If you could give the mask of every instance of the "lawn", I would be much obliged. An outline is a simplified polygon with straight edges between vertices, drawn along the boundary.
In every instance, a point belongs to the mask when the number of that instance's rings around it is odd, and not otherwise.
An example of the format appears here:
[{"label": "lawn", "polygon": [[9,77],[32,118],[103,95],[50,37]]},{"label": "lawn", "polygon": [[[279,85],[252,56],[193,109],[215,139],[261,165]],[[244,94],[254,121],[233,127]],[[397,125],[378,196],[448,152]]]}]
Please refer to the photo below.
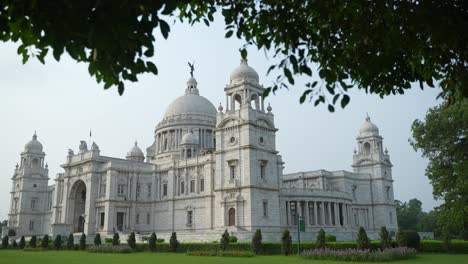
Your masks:
[{"label": "lawn", "polygon": [[[309,260],[294,256],[287,257],[283,256],[258,256],[250,258],[216,257],[193,257],[182,254],[160,253],[144,253],[122,254],[98,254],[76,251],[55,251],[33,252],[27,252],[19,250],[0,250],[0,264],[90,264],[94,263],[105,264],[168,264],[172,263],[181,264],[187,263],[194,264],[208,264],[212,263],[235,264],[259,264],[263,263],[268,264],[299,263],[304,264],[308,263],[321,264],[326,264],[331,263],[336,264],[349,263],[351,262],[323,261]],[[458,263],[468,263],[468,255],[429,254],[422,254],[411,260],[400,261],[391,263],[422,263],[426,264],[439,263],[445,264]]]}]

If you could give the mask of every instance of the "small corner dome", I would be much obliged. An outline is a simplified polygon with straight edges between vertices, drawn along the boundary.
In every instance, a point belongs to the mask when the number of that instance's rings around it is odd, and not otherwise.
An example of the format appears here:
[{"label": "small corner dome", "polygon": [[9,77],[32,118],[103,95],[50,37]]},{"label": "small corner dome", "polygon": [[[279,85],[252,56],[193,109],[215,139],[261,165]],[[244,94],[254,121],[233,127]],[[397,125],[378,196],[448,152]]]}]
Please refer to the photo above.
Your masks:
[{"label": "small corner dome", "polygon": [[194,145],[198,145],[198,140],[197,138],[191,130],[190,132],[186,133],[182,138],[180,143],[181,145],[186,144]]},{"label": "small corner dome", "polygon": [[144,154],[142,150],[138,147],[137,143],[136,141],[134,145],[127,154],[127,158],[130,157],[140,157],[144,158]]},{"label": "small corner dome", "polygon": [[37,136],[36,132],[35,132],[31,140],[26,144],[24,148],[24,152],[35,153],[43,154],[43,147],[41,143],[37,140]]},{"label": "small corner dome", "polygon": [[365,121],[361,127],[359,131],[359,135],[360,137],[373,136],[378,136],[379,134],[379,130],[377,126],[373,123],[370,121],[370,117],[367,114]]},{"label": "small corner dome", "polygon": [[259,83],[259,76],[257,72],[251,67],[247,64],[247,60],[241,60],[241,64],[232,71],[230,75],[230,79],[231,83],[236,83],[240,82],[244,80],[248,80],[252,81],[256,83]]}]

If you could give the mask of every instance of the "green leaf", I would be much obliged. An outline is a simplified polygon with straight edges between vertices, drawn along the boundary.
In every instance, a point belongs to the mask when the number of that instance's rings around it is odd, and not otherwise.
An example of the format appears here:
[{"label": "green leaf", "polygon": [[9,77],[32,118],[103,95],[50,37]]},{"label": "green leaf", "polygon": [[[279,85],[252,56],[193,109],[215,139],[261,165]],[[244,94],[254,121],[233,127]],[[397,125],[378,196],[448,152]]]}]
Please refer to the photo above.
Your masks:
[{"label": "green leaf", "polygon": [[340,96],[340,94],[336,94],[333,98],[333,103],[334,105],[339,98]]},{"label": "green leaf", "polygon": [[267,97],[270,93],[272,89],[273,88],[270,87],[266,88],[263,92],[263,97]]},{"label": "green leaf", "polygon": [[123,82],[119,82],[118,87],[118,91],[119,95],[123,95],[124,91],[125,87],[124,89],[124,84]]},{"label": "green leaf", "polygon": [[293,79],[291,71],[287,68],[284,68],[284,73],[288,80],[290,84],[294,85],[294,79]]},{"label": "green leaf", "polygon": [[349,96],[345,94],[341,100],[341,106],[343,109],[347,106],[350,101],[350,97]]},{"label": "green leaf", "polygon": [[149,61],[146,64],[149,71],[156,75],[158,74],[158,70],[156,66],[153,62]]},{"label": "green leaf", "polygon": [[166,40],[168,37],[168,35],[170,31],[170,28],[168,24],[163,20],[159,20],[161,33],[162,33],[163,36]]},{"label": "green leaf", "polygon": [[229,31],[225,34],[225,38],[229,38],[233,35],[233,31],[229,30],[231,31]]},{"label": "green leaf", "polygon": [[304,92],[301,96],[300,99],[300,104],[303,104],[304,103],[306,99],[308,94],[312,92],[312,89],[309,89],[305,91]]},{"label": "green leaf", "polygon": [[329,112],[334,112],[335,110],[334,106],[329,104],[328,107]]}]

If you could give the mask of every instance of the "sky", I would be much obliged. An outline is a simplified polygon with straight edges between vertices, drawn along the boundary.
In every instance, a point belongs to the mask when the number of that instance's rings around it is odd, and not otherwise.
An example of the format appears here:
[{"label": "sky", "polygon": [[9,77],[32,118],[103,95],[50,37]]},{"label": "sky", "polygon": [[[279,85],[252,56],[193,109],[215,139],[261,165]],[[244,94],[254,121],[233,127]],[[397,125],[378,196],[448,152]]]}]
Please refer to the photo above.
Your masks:
[{"label": "sky", "polygon": [[[161,119],[167,106],[176,98],[184,93],[186,81],[190,75],[187,62],[195,61],[195,74],[200,94],[210,100],[216,107],[225,101],[224,88],[229,81],[229,73],[240,64],[239,48],[245,43],[235,38],[225,39],[224,22],[218,18],[211,26],[200,25],[190,26],[178,23],[172,24],[169,39],[165,40],[156,32],[156,53],[152,60],[158,67],[159,75],[142,75],[137,83],[126,83],[125,95],[119,96],[115,88],[105,90],[89,75],[85,64],[72,61],[67,55],[57,62],[49,55],[44,66],[34,59],[24,65],[16,51],[19,43],[0,43],[0,137],[2,141],[0,151],[0,220],[6,219],[10,204],[11,177],[25,145],[37,130],[38,139],[43,145],[49,167],[50,186],[56,174],[62,172],[60,165],[65,163],[68,148],[77,152],[80,140],[88,140],[91,129],[93,140],[99,145],[102,155],[123,158],[136,139],[143,150],[152,144],[154,128]],[[422,119],[429,108],[439,103],[436,99],[439,89],[412,89],[403,95],[390,96],[383,99],[356,89],[350,89],[351,102],[344,110],[339,107],[335,113],[329,113],[325,106],[314,107],[312,103],[299,104],[299,98],[305,88],[306,78],[299,78],[290,90],[281,90],[266,99],[272,106],[277,128],[277,148],[285,163],[285,173],[323,169],[352,171],[351,167],[353,150],[356,146],[355,138],[367,112],[379,129],[392,160],[395,198],[404,201],[414,198],[421,200],[426,211],[441,203],[433,200],[431,184],[425,175],[427,161],[409,145],[408,140],[411,136],[411,124],[416,119]],[[261,85],[269,86],[276,77],[272,74],[267,76],[266,72],[273,61],[266,51],[249,48],[248,63],[259,73]]]}]

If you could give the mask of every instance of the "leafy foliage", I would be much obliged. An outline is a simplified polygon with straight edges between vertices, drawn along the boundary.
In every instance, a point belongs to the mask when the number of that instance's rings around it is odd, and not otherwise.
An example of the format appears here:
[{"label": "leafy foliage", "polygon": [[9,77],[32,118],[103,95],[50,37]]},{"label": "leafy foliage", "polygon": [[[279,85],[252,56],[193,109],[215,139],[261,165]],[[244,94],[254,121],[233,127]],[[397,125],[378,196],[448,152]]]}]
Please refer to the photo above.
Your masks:
[{"label": "leafy foliage", "polygon": [[[439,1],[267,1],[236,0],[174,1],[165,0],[153,1],[57,1],[53,3],[38,1],[16,1],[8,0],[0,10],[0,40],[19,42],[18,52],[26,63],[33,56],[43,63],[49,50],[57,61],[67,52],[74,61],[87,63],[89,73],[99,83],[103,82],[104,88],[117,87],[120,94],[124,92],[124,81],[138,81],[137,76],[143,73],[158,74],[158,69],[151,60],[155,53],[155,28],[165,40],[169,37],[171,16],[178,16],[181,21],[193,24],[202,22],[209,26],[214,20],[214,13],[221,12],[226,25],[226,38],[236,37],[246,42],[240,50],[243,58],[247,57],[246,46],[254,46],[273,55],[276,62],[271,65],[268,72],[278,72],[275,82],[266,90],[265,94],[295,85],[297,76],[306,76],[308,81],[300,101],[313,100],[315,105],[326,104],[332,113],[337,105],[344,107],[351,101],[348,92],[352,86],[383,97],[393,94],[403,94],[414,83],[419,83],[421,88],[439,83],[443,90],[443,96],[450,98],[457,94],[468,98],[467,51],[468,35],[464,32],[468,25],[466,14],[468,7],[463,0]],[[312,76],[316,69],[319,76]]]},{"label": "leafy foliage", "polygon": [[54,241],[54,247],[56,250],[60,250],[62,246],[62,239],[61,235],[57,235]]},{"label": "leafy foliage", "polygon": [[15,241],[17,240],[13,240],[12,244],[12,248],[15,249],[19,248],[18,247],[18,243]]},{"label": "leafy foliage", "polygon": [[86,248],[86,235],[83,233],[80,238],[79,242],[79,246],[80,250],[85,250]]},{"label": "leafy foliage", "polygon": [[118,233],[115,233],[113,236],[112,241],[112,245],[119,245],[120,243],[120,237]]},{"label": "leafy foliage", "polygon": [[405,247],[409,247],[417,249],[419,249],[420,245],[420,238],[416,230],[402,230],[400,229],[397,234],[396,239],[397,242],[399,246]]},{"label": "leafy foliage", "polygon": [[43,249],[47,249],[49,245],[49,237],[48,235],[44,235],[44,236],[41,241],[41,246]]},{"label": "leafy foliage", "polygon": [[383,250],[384,249],[390,247],[391,247],[391,239],[388,231],[385,226],[381,226],[379,233],[381,246]]},{"label": "leafy foliage", "polygon": [[230,236],[229,234],[227,230],[227,228],[222,235],[220,242],[221,244],[221,248],[222,250],[226,250],[228,248],[230,240],[229,242],[229,238]]},{"label": "leafy foliage", "polygon": [[129,247],[133,250],[136,248],[136,244],[135,233],[133,232],[131,232],[127,241]]},{"label": "leafy foliage", "polygon": [[422,156],[428,159],[429,163],[426,169],[426,174],[430,180],[433,187],[433,192],[434,198],[443,200],[444,202],[439,208],[440,215],[437,223],[442,227],[444,233],[455,235],[461,234],[466,241],[468,238],[468,98],[449,105],[445,102],[440,105],[433,108],[429,109],[424,120],[414,120],[412,127],[412,138],[410,142],[414,149],[422,152]]},{"label": "leafy foliage", "polygon": [[102,244],[101,237],[99,233],[96,233],[94,239],[94,245],[98,246]]},{"label": "leafy foliage", "polygon": [[179,240],[178,242],[176,232],[172,232],[169,243],[170,245],[171,251],[173,252],[177,252],[177,250],[179,246]]},{"label": "leafy foliage", "polygon": [[281,239],[281,251],[283,255],[290,255],[292,252],[292,239],[289,230],[288,231],[287,229],[283,231]]},{"label": "leafy foliage", "polygon": [[156,247],[157,237],[155,233],[154,232],[150,235],[148,243],[149,245],[149,249],[152,251],[156,251]]},{"label": "leafy foliage", "polygon": [[25,237],[23,235],[20,239],[19,246],[20,249],[24,249],[26,245]]},{"label": "leafy foliage", "polygon": [[326,246],[326,236],[325,231],[321,228],[319,231],[318,235],[317,236],[317,248],[325,248]]},{"label": "leafy foliage", "polygon": [[107,244],[103,245],[97,245],[91,246],[87,248],[87,251],[93,253],[116,253],[123,254],[130,253],[134,250],[127,245],[110,245]]},{"label": "leafy foliage", "polygon": [[37,237],[34,235],[33,235],[30,240],[29,245],[31,248],[36,248],[37,244]]},{"label": "leafy foliage", "polygon": [[325,237],[326,242],[336,242],[336,236],[335,236],[331,234],[326,234]]},{"label": "leafy foliage", "polygon": [[253,250],[255,254],[260,254],[260,253],[262,250],[262,234],[260,229],[257,229],[252,238],[252,244]]},{"label": "leafy foliage", "polygon": [[2,248],[6,249],[7,247],[8,249],[9,242],[9,238],[8,236],[4,236],[2,239]]},{"label": "leafy foliage", "polygon": [[74,237],[72,233],[70,233],[67,240],[67,246],[66,246],[68,250],[72,250],[74,247]]},{"label": "leafy foliage", "polygon": [[359,226],[358,233],[356,243],[357,250],[358,249],[362,250],[366,249],[369,249],[370,242],[366,232],[364,228],[361,226],[360,228]]}]

